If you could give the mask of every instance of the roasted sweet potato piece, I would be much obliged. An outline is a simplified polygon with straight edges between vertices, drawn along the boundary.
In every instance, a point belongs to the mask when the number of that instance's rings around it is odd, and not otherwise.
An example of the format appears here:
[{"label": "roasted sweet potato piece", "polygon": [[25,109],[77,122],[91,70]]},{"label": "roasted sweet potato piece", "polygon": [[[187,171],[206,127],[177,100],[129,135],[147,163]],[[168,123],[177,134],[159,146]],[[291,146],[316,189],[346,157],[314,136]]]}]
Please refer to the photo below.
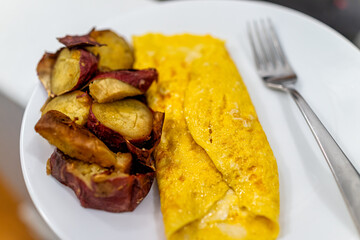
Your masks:
[{"label": "roasted sweet potato piece", "polygon": [[113,166],[120,169],[129,167],[124,162],[128,162],[129,154],[123,153],[115,154],[100,140],[86,128],[73,122],[67,115],[55,110],[50,110],[42,116],[35,126],[35,130],[51,144],[55,146],[71,157],[90,163],[96,163],[104,167],[109,167]]},{"label": "roasted sweet potato piece", "polygon": [[151,133],[148,138],[141,141],[131,141],[126,139],[119,133],[103,125],[95,116],[90,108],[90,112],[87,124],[87,127],[105,143],[111,150],[115,151],[130,151],[136,160],[142,164],[151,168],[155,170],[154,163],[152,160],[151,155],[153,151],[158,144],[161,138],[162,129],[164,118],[164,113],[156,112],[153,113],[153,120],[152,129]]},{"label": "roasted sweet potato piece", "polygon": [[90,94],[96,102],[101,103],[114,102],[112,101],[120,100],[124,98],[139,95],[143,93],[138,89],[128,84],[113,78],[105,78],[107,79],[96,80],[92,81],[89,85],[89,92]]},{"label": "roasted sweet potato piece", "polygon": [[99,56],[99,68],[101,71],[105,71],[123,69],[128,69],[132,68],[134,60],[133,52],[130,46],[124,38],[119,36],[114,32],[110,30],[101,30],[103,31],[92,30],[88,35],[93,38],[97,42],[101,44],[105,44],[107,46],[101,46],[87,47],[86,49],[93,53],[94,55]]},{"label": "roasted sweet potato piece", "polygon": [[51,75],[51,79],[50,83],[51,91],[54,95],[60,95],[65,93],[79,88],[85,84],[89,81],[92,75],[97,69],[97,58],[92,54],[84,50],[80,49],[73,49],[63,48],[60,52],[54,65]]},{"label": "roasted sweet potato piece", "polygon": [[[132,141],[143,141],[149,139],[150,134],[152,130],[153,121],[153,117],[152,112],[145,104],[137,100],[133,99],[126,99],[122,100],[109,103],[93,103],[91,107],[90,116],[92,113],[99,123],[97,127],[98,127],[95,134],[98,136],[102,135],[102,128],[106,127],[118,133],[125,139]],[[88,126],[93,132],[92,126],[88,125]]]},{"label": "roasted sweet potato piece", "polygon": [[148,89],[151,85],[153,81],[157,81],[158,75],[156,69],[146,69],[142,70],[121,70],[102,73],[95,76],[91,81],[89,86],[90,94],[94,99],[96,101],[100,103],[110,102],[122,99],[122,98],[144,94]]},{"label": "roasted sweet potato piece", "polygon": [[100,123],[90,108],[90,110],[87,123],[86,122],[86,127],[89,129],[114,152],[122,151],[126,151],[126,145],[124,137],[119,133],[111,129]]},{"label": "roasted sweet potato piece", "polygon": [[123,70],[118,70],[109,72],[105,72],[97,74],[92,80],[92,81],[96,80],[111,79],[115,79],[128,84],[136,88],[142,92],[143,93],[145,93],[151,85],[153,81],[157,81],[158,77],[158,75],[157,70],[153,68],[148,68],[150,69],[135,70],[137,69]]},{"label": "roasted sweet potato piece", "polygon": [[101,167],[95,163],[91,164],[70,158],[57,149],[56,149],[48,161],[48,172],[59,181],[73,190],[79,199],[82,206],[87,208],[91,208],[103,210],[111,212],[121,212],[134,210],[137,206],[148,193],[151,187],[154,177],[154,172],[150,169],[143,168],[140,173],[126,174],[112,168],[105,168]]},{"label": "roasted sweet potato piece", "polygon": [[54,96],[63,94],[70,91],[78,89],[87,83],[97,69],[97,58],[91,53],[81,49],[75,49],[71,50],[66,48],[63,48],[55,53],[45,53],[37,66],[37,73],[40,80],[47,92],[49,96],[54,97]]},{"label": "roasted sweet potato piece", "polygon": [[80,125],[85,125],[89,114],[89,110],[92,103],[92,99],[87,93],[77,90],[64,94],[60,96],[55,97],[48,102],[46,104],[42,109],[42,115],[51,110],[56,110],[61,112],[71,118],[71,120]]},{"label": "roasted sweet potato piece", "polygon": [[58,51],[57,53],[45,53],[42,58],[39,62],[37,66],[37,74],[39,78],[40,81],[44,87],[48,94],[48,96],[52,96],[50,83],[51,81],[51,76],[52,70],[55,64],[58,55]]},{"label": "roasted sweet potato piece", "polygon": [[84,35],[65,35],[67,36],[60,38],[56,38],[58,39],[60,43],[64,44],[67,48],[79,47],[94,46],[103,46],[105,45],[101,44],[94,39],[94,38],[89,35],[91,34],[88,34]]},{"label": "roasted sweet potato piece", "polygon": [[134,158],[135,159],[142,164],[149,167],[153,169],[155,169],[154,163],[152,158],[151,155],[155,148],[159,143],[161,138],[162,130],[165,114],[160,112],[154,112],[153,115],[153,128],[149,140],[142,142],[133,143],[128,140],[125,140],[126,142],[127,149],[133,154]]}]

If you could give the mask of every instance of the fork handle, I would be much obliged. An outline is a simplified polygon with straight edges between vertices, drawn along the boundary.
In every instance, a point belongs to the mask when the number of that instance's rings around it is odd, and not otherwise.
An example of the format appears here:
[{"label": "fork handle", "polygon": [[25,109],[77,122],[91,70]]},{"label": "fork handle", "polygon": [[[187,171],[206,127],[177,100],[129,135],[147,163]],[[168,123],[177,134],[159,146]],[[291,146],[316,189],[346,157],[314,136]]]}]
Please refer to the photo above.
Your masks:
[{"label": "fork handle", "polygon": [[299,92],[292,88],[286,88],[286,91],[290,93],[292,97],[295,101],[305,119],[311,130],[327,162],[330,168],[339,188],[359,233],[360,233],[360,175],[338,145],[322,123]]}]

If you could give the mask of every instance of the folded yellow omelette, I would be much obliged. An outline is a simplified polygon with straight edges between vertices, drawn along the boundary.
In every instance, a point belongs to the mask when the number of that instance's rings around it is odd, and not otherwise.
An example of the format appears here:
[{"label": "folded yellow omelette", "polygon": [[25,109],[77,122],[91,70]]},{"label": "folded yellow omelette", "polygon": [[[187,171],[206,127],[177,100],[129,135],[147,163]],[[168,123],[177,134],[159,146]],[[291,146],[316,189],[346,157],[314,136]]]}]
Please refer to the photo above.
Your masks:
[{"label": "folded yellow omelette", "polygon": [[147,34],[133,38],[136,62],[135,68],[156,68],[159,73],[159,81],[148,90],[147,99],[152,110],[165,112],[165,119],[161,141],[155,152],[158,184],[166,237],[172,240],[178,239],[201,240],[222,239],[271,240],[277,237],[279,229],[278,223],[279,207],[279,185],[276,161],[257,116],[245,86],[237,70],[226,49],[224,42],[208,35],[200,36],[187,34],[168,36],[157,34]]}]

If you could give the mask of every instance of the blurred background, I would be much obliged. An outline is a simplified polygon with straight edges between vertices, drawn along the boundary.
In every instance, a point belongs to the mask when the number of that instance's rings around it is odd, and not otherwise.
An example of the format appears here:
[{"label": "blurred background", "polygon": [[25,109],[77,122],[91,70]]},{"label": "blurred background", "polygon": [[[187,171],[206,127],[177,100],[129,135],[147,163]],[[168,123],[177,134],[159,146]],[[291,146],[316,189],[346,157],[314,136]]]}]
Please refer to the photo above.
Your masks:
[{"label": "blurred background", "polygon": [[360,48],[360,0],[271,0],[270,2],[285,6],[299,11],[311,16],[325,23],[343,35],[351,41]]},{"label": "blurred background", "polygon": [[[21,171],[19,151],[19,140],[22,116],[28,100],[37,82],[35,71],[36,65],[44,50],[52,50],[60,47],[54,37],[62,36],[66,33],[84,33],[89,31],[92,27],[104,22],[113,16],[156,4],[164,4],[165,0],[109,0],[97,1],[72,0],[55,1],[35,0],[31,1],[19,0],[0,0],[0,107],[1,111],[0,120],[0,239],[58,239],[55,235],[47,226],[33,205],[25,186]],[[297,10],[309,15],[323,22],[336,30],[360,48],[360,0],[272,0],[271,2]]]}]

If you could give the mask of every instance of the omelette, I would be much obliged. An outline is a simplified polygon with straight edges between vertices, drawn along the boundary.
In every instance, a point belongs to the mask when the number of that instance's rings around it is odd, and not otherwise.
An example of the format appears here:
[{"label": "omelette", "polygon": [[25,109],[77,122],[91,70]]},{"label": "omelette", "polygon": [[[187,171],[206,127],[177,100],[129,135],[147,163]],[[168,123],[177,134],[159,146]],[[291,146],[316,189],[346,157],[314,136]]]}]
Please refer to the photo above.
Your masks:
[{"label": "omelette", "polygon": [[226,48],[224,41],[208,35],[194,35],[186,34],[167,36],[160,34],[148,34],[133,37],[135,56],[135,68],[156,68],[159,73],[159,81],[153,84],[147,93],[148,104],[154,111],[166,112],[161,141],[154,153],[156,164],[156,173],[166,237],[171,240],[183,239],[196,240],[220,239],[267,240],[276,239],[279,231],[278,217],[279,213],[279,185],[276,161],[243,81]]}]

